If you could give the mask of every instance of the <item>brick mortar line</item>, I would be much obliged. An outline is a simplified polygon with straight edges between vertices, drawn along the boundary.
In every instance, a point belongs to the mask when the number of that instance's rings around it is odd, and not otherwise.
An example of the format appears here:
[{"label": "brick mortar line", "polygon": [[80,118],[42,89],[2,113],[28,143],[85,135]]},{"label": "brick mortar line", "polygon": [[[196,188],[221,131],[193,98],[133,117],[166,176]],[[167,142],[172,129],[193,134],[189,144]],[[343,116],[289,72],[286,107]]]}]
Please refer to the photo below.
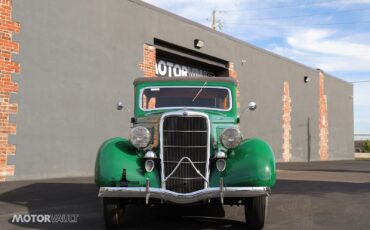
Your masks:
[{"label": "brick mortar line", "polygon": [[12,53],[19,53],[19,43],[12,41],[12,36],[13,32],[20,32],[20,23],[16,22],[12,20],[12,0],[0,0],[0,75],[0,134],[1,138],[0,151],[0,182],[5,181],[7,176],[14,176],[15,165],[7,165],[8,155],[14,155],[16,151],[16,144],[9,144],[9,134],[16,135],[16,123],[10,123],[10,116],[18,112],[18,104],[10,102],[11,93],[18,93],[18,83],[13,81],[12,80],[12,74],[19,73],[20,71],[20,64],[12,61]]}]

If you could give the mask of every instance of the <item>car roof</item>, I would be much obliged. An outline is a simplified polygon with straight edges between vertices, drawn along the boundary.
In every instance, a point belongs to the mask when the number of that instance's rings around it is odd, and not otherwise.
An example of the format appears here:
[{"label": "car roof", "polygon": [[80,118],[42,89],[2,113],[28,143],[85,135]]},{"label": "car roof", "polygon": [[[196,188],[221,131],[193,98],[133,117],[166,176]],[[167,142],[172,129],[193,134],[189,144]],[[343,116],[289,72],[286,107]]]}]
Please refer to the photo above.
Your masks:
[{"label": "car roof", "polygon": [[211,82],[218,82],[231,83],[235,85],[237,85],[237,81],[230,77],[142,77],[134,80],[133,84],[136,85],[140,83],[153,82],[206,82],[204,81]]}]

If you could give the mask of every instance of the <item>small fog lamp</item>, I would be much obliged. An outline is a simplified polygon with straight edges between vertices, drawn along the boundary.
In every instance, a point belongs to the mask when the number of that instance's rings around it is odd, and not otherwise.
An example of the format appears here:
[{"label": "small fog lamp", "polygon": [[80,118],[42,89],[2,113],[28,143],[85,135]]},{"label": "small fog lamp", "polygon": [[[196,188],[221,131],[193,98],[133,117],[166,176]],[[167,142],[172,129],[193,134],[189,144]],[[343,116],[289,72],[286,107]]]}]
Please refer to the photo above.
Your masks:
[{"label": "small fog lamp", "polygon": [[154,160],[150,159],[147,159],[145,162],[145,170],[148,172],[152,172],[155,166],[155,164]]},{"label": "small fog lamp", "polygon": [[223,172],[224,171],[226,167],[226,163],[225,159],[218,159],[216,162],[216,167],[219,172]]},{"label": "small fog lamp", "polygon": [[153,159],[157,158],[156,154],[152,151],[151,150],[147,152],[146,152],[144,156],[144,158],[149,159]]},{"label": "small fog lamp", "polygon": [[217,151],[215,154],[214,158],[219,159],[223,159],[227,158],[227,156],[225,152],[221,151]]}]

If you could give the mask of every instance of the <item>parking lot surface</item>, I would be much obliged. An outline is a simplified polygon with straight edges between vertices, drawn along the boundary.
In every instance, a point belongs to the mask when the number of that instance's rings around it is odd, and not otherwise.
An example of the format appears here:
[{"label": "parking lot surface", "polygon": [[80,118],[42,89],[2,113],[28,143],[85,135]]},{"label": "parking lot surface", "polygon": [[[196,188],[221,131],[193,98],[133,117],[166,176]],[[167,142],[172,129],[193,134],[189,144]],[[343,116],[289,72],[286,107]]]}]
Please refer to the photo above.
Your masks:
[{"label": "parking lot surface", "polygon": [[[265,229],[370,229],[370,161],[334,161],[332,162],[291,163],[279,163],[277,169],[278,181],[272,192],[269,202],[268,214]],[[0,229],[105,229],[100,208],[100,201],[97,197],[97,191],[92,178],[63,178],[45,180],[8,182],[0,183]],[[221,206],[203,207],[195,206],[183,207],[141,207],[129,206],[126,211],[126,221],[124,229],[244,229],[244,211],[242,207],[232,206]],[[23,214],[78,214],[77,223],[12,223],[13,216]]]}]

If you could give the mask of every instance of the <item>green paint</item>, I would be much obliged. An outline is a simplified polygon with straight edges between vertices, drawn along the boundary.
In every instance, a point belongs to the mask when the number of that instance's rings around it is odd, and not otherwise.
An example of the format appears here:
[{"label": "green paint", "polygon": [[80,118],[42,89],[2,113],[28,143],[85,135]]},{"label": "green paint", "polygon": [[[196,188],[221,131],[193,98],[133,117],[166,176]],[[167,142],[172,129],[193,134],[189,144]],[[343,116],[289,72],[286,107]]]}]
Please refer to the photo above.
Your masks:
[{"label": "green paint", "polygon": [[263,186],[272,187],[275,183],[276,178],[274,153],[270,146],[265,141],[256,138],[252,138],[243,141],[236,149],[231,151],[228,155],[226,170],[221,173],[216,170],[215,165],[213,165],[210,183],[211,187],[219,187],[220,176],[224,178],[225,186],[234,187],[257,186]]},{"label": "green paint", "polygon": [[[206,109],[192,109],[192,110],[208,114],[211,124],[211,163],[210,186],[215,187],[219,186],[220,177],[223,177],[225,185],[238,187],[245,186],[266,186],[270,187],[274,185],[276,179],[274,154],[270,146],[262,140],[256,138],[244,140],[235,150],[226,150],[220,143],[219,136],[225,128],[237,126],[237,120],[236,89],[234,84],[225,82],[208,82],[206,86],[215,86],[226,87],[231,90],[232,100],[232,107],[230,111],[218,111]],[[146,173],[144,167],[143,152],[137,150],[131,145],[127,139],[118,137],[105,141],[99,150],[96,162],[95,171],[95,181],[98,186],[119,186],[119,182],[122,176],[122,170],[126,168],[127,179],[130,181],[128,186],[137,187],[144,187],[148,177],[151,187],[161,187],[160,174],[158,165],[151,173]],[[135,116],[137,119],[137,125],[142,125],[148,127],[154,127],[158,125],[159,119],[162,113],[176,110],[178,109],[162,109],[154,111],[144,111],[140,109],[139,104],[140,90],[146,87],[175,86],[202,86],[205,82],[190,82],[186,81],[182,82],[178,81],[174,82],[144,82],[136,85],[135,94]],[[227,152],[228,156],[226,169],[223,173],[219,173],[216,169],[212,159],[214,154],[217,150],[223,150]],[[159,157],[159,148],[153,149]],[[158,129],[152,128],[153,132],[158,132]]]},{"label": "green paint", "polygon": [[[173,86],[196,86],[200,87],[204,85],[204,82],[199,81],[191,82],[180,82],[178,81],[174,82],[150,82],[140,83],[136,85],[135,94],[135,117],[142,117],[149,116],[155,114],[172,111],[177,109],[160,109],[153,111],[145,111],[141,110],[139,105],[140,97],[140,93],[143,88],[150,87]],[[221,82],[208,82],[206,86],[214,86],[225,87],[230,89],[232,97],[232,106],[231,110],[227,111],[217,111],[206,109],[196,109],[196,111],[204,112],[211,116],[214,115],[218,116],[227,117],[235,122],[237,118],[236,92],[235,85],[231,83]]]},{"label": "green paint", "polygon": [[150,173],[145,172],[144,165],[144,161],[141,154],[130,144],[128,140],[118,137],[105,141],[99,150],[95,167],[95,183],[99,186],[117,186],[122,177],[122,173],[123,169],[126,169],[126,177],[129,182],[128,186],[137,187],[141,187],[145,186],[147,177],[149,179],[151,187],[160,187],[160,182],[158,170],[154,170]]}]

